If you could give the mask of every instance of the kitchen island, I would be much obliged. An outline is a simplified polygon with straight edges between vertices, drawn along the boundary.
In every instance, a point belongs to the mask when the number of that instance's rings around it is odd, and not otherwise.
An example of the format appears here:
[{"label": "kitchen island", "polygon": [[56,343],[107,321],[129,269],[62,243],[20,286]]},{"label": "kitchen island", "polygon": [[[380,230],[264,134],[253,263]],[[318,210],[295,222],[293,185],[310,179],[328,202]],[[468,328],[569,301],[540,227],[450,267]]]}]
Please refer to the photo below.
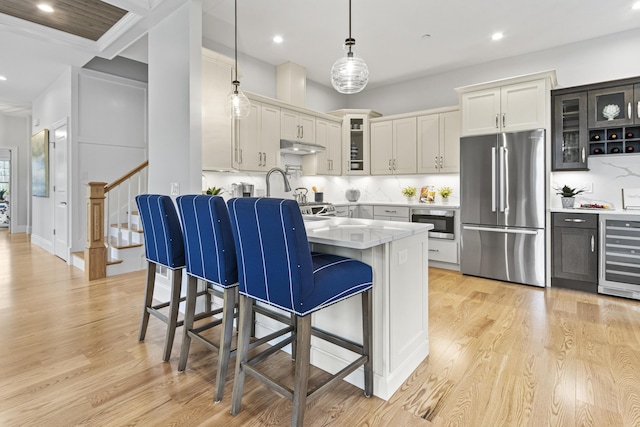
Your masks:
[{"label": "kitchen island", "polygon": [[[430,224],[409,223],[349,218],[323,217],[305,217],[305,226],[312,251],[342,255],[367,263],[373,270],[373,344],[374,394],[387,401],[417,367],[429,355],[428,322],[428,232],[434,226]],[[313,314],[312,327],[332,332],[358,343],[362,342],[361,298],[349,298]],[[326,342],[312,338],[311,364],[334,374],[355,359],[356,355]],[[363,371],[361,368],[345,378],[349,382],[363,389],[364,382]],[[268,321],[262,317],[256,327],[256,333],[260,335],[270,332],[273,326],[259,323]],[[262,333],[260,326],[267,326]]]}]

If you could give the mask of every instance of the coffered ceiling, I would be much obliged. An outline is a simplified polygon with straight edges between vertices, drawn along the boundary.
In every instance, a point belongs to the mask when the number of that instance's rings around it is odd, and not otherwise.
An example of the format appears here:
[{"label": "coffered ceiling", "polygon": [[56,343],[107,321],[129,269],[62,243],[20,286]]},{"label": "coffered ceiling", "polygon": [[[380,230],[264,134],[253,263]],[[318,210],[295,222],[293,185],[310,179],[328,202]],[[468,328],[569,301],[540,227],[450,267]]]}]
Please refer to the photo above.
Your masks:
[{"label": "coffered ceiling", "polygon": [[[632,10],[633,0],[606,2],[599,0],[446,0],[352,0],[352,34],[356,41],[356,53],[365,59],[370,69],[369,89],[434,74],[581,41],[617,34],[624,38],[624,31],[640,28],[640,10]],[[187,0],[48,0],[54,8],[75,15],[56,19],[56,25],[40,21],[42,15],[32,10],[37,0],[0,0],[0,75],[8,79],[0,82],[0,113],[24,108],[70,65],[81,67],[95,56],[111,58],[127,48],[136,51],[136,59],[145,58],[146,41],[135,44],[146,32]],[[342,53],[342,44],[348,35],[348,0],[238,0],[238,47],[241,57],[248,55],[275,66],[289,60],[306,67],[308,79],[329,86],[329,71],[333,63]],[[203,0],[203,37],[207,43],[222,47],[222,53],[231,54],[233,47],[234,0]],[[493,43],[490,36],[497,31],[505,33],[502,40]],[[280,45],[272,42],[273,35],[280,35],[285,39]],[[598,64],[609,67],[616,64]]]},{"label": "coffered ceiling", "polygon": [[[126,15],[127,11],[99,0],[3,0],[0,4],[0,13],[8,15],[58,30],[94,41],[98,40],[115,24]],[[41,4],[45,4],[51,7],[51,12],[43,11],[37,7]]]}]

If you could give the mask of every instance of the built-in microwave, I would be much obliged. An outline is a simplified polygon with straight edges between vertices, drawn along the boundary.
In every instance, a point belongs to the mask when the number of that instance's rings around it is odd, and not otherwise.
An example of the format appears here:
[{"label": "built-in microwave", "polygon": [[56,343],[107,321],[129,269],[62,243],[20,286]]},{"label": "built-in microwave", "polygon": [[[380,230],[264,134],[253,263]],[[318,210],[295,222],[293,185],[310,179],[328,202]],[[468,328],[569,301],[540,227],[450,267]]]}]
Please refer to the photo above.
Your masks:
[{"label": "built-in microwave", "polygon": [[443,209],[413,208],[411,210],[411,222],[426,223],[433,224],[434,228],[429,233],[429,237],[432,238],[455,240],[455,232],[454,228],[455,218],[455,210]]}]

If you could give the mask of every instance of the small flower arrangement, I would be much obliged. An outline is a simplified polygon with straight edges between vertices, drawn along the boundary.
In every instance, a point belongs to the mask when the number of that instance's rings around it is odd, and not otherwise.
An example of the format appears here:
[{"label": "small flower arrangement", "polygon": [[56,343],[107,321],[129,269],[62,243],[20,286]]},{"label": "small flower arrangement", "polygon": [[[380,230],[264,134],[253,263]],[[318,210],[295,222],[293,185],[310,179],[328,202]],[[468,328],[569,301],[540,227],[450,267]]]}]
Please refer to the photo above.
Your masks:
[{"label": "small flower arrangement", "polygon": [[417,193],[417,191],[416,187],[408,186],[409,187],[405,187],[402,189],[402,193],[405,197],[412,198],[410,197],[415,197]]},{"label": "small flower arrangement", "polygon": [[438,194],[444,199],[446,199],[451,195],[453,190],[449,187],[443,187],[438,190]]}]

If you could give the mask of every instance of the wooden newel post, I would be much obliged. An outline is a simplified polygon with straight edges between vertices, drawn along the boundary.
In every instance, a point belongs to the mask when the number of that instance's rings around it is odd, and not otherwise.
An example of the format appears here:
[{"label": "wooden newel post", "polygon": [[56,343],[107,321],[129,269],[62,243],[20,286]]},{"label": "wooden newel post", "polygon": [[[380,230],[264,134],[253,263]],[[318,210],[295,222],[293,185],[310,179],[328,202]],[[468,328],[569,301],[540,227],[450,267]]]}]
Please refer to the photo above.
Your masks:
[{"label": "wooden newel post", "polygon": [[107,183],[101,182],[89,182],[88,187],[87,210],[87,237],[84,255],[85,267],[85,276],[89,281],[106,277],[107,251],[105,244],[104,217],[104,210],[105,188]]}]

